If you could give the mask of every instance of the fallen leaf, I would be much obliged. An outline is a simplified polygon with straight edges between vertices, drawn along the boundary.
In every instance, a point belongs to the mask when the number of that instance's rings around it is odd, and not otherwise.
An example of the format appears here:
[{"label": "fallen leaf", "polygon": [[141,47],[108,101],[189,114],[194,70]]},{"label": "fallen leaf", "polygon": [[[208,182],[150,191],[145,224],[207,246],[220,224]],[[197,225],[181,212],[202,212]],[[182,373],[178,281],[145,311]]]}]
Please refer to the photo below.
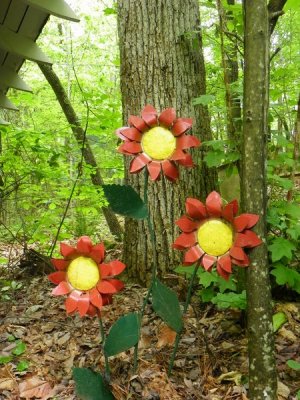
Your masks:
[{"label": "fallen leaf", "polygon": [[52,389],[49,383],[41,380],[37,377],[32,377],[19,384],[19,390],[21,399],[22,398],[30,399],[35,397],[36,398],[42,399],[44,400],[48,399]]},{"label": "fallen leaf", "polygon": [[225,373],[219,376],[217,380],[221,383],[223,381],[233,381],[236,385],[240,385],[241,383],[242,374],[240,372],[236,371],[231,371],[227,373]]},{"label": "fallen leaf", "polygon": [[4,367],[0,369],[0,391],[2,390],[6,390],[10,391],[14,390],[15,386],[15,379],[14,381],[13,376],[10,372],[8,368],[9,368],[8,366],[4,366]]},{"label": "fallen leaf", "polygon": [[165,346],[171,346],[174,344],[176,336],[176,332],[170,328],[166,325],[162,325],[162,326],[159,331],[158,337],[157,348],[161,348]]},{"label": "fallen leaf", "polygon": [[288,399],[290,394],[290,390],[286,385],[279,381],[278,382],[278,396],[280,396],[286,399]]}]

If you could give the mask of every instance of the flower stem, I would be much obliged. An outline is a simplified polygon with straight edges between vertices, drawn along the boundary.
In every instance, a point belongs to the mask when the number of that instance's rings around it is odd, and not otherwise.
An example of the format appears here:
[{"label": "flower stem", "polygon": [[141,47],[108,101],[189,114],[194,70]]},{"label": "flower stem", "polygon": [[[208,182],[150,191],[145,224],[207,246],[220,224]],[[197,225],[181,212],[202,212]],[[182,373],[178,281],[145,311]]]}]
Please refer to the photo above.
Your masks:
[{"label": "flower stem", "polygon": [[110,381],[110,370],[108,358],[104,350],[104,345],[106,337],[104,330],[103,324],[100,312],[99,310],[98,316],[100,329],[100,330],[102,342],[102,346],[103,352],[105,359],[105,371],[104,378],[107,383],[111,382]]},{"label": "flower stem", "polygon": [[[153,259],[152,268],[152,272],[150,284],[147,292],[142,304],[140,314],[140,324],[142,323],[142,319],[144,315],[145,309],[150,296],[157,272],[157,260],[156,239],[155,234],[152,223],[151,219],[150,212],[148,205],[148,182],[149,174],[147,168],[145,169],[144,190],[144,204],[148,207],[147,222],[148,230],[149,230],[152,249]],[[138,349],[138,343],[136,343],[134,351],[134,361],[133,372],[135,373],[137,369]]]},{"label": "flower stem", "polygon": [[[183,313],[184,316],[190,303],[194,281],[199,267],[199,263],[197,263],[194,269],[190,282],[186,299],[184,306]],[[182,328],[176,335],[176,337],[173,350],[170,361],[168,371],[168,376],[170,376],[172,371],[175,359],[175,358],[178,348],[182,332]]]}]

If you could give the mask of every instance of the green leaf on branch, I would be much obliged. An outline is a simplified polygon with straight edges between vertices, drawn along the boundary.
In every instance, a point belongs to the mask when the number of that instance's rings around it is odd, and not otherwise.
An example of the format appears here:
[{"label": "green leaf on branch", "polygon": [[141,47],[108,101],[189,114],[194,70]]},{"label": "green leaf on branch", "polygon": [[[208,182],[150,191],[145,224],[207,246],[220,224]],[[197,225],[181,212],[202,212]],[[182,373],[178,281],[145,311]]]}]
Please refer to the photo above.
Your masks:
[{"label": "green leaf on branch", "polygon": [[116,213],[129,217],[137,219],[143,219],[147,217],[148,213],[147,207],[140,197],[132,187],[127,185],[110,184],[112,185],[102,185],[103,190],[112,210]]},{"label": "green leaf on branch", "polygon": [[82,400],[114,400],[114,397],[110,391],[107,387],[100,373],[98,373],[86,368],[73,368],[73,378],[75,382],[76,386],[76,393],[78,397]]},{"label": "green leaf on branch", "polygon": [[272,261],[274,262],[278,261],[284,257],[286,257],[291,260],[293,256],[292,251],[296,249],[295,245],[290,241],[286,239],[281,237],[278,237],[274,239],[272,243],[269,247],[270,253],[271,251]]},{"label": "green leaf on branch", "polygon": [[215,100],[215,96],[214,95],[206,94],[207,95],[202,95],[198,97],[193,99],[192,103],[194,104],[192,105],[207,105]]},{"label": "green leaf on branch", "polygon": [[246,309],[247,303],[246,296],[246,292],[245,290],[241,293],[236,293],[232,292],[224,293],[219,293],[212,299],[212,303],[216,304],[219,308],[225,309],[230,308]]},{"label": "green leaf on branch", "polygon": [[293,269],[285,266],[281,264],[275,264],[274,269],[270,272],[276,279],[276,283],[279,285],[287,285],[298,293],[300,293],[300,273]]},{"label": "green leaf on branch", "polygon": [[299,371],[300,371],[300,363],[296,361],[292,360],[288,360],[287,363],[288,366],[294,370]]},{"label": "green leaf on branch", "polygon": [[176,293],[165,285],[161,283],[157,278],[154,282],[152,290],[152,303],[154,311],[156,312],[169,327],[178,333],[182,330],[183,325],[181,311],[179,302]]},{"label": "green leaf on branch", "polygon": [[272,318],[273,322],[273,331],[276,332],[286,321],[287,323],[287,318],[285,313],[283,312],[279,312],[275,314],[274,314]]},{"label": "green leaf on branch", "polygon": [[127,350],[134,346],[138,343],[140,335],[140,314],[133,312],[135,313],[130,313],[120,318],[114,323],[109,332],[105,341],[104,346],[104,351],[107,356],[112,356]]}]

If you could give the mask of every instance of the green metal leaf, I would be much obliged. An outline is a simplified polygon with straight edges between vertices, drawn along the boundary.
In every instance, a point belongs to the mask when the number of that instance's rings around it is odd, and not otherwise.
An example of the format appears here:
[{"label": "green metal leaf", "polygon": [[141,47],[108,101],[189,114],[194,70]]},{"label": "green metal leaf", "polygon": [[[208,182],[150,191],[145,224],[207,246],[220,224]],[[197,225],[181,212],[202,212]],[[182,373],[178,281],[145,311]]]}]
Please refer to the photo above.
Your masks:
[{"label": "green metal leaf", "polygon": [[105,341],[104,346],[104,351],[107,356],[112,356],[127,350],[134,346],[138,343],[140,335],[140,313],[130,313],[120,318],[114,323],[109,332]]},{"label": "green metal leaf", "polygon": [[114,400],[114,396],[112,394],[105,384],[101,374],[98,373],[86,368],[73,368],[73,378],[75,382],[76,386],[76,393],[79,399],[84,400]]},{"label": "green metal leaf", "polygon": [[177,333],[181,331],[183,327],[182,317],[179,302],[175,292],[162,283],[157,279],[154,282],[152,290],[152,304],[155,311],[171,329],[175,330]]},{"label": "green metal leaf", "polygon": [[112,184],[110,185],[102,185],[103,190],[112,210],[116,213],[119,214],[137,219],[143,219],[147,217],[148,213],[147,207],[140,197],[131,186],[127,185],[122,185]]},{"label": "green metal leaf", "polygon": [[272,318],[273,318],[273,331],[276,332],[286,321],[287,323],[287,317],[285,313],[283,312],[278,312],[274,314]]}]

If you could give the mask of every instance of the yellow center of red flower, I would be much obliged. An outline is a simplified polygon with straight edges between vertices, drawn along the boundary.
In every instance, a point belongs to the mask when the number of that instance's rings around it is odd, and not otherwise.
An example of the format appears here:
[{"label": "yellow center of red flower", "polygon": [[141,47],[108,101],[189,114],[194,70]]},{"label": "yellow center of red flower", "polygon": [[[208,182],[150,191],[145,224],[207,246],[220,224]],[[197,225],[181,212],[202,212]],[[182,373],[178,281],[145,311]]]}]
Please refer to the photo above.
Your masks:
[{"label": "yellow center of red flower", "polygon": [[150,157],[154,160],[163,160],[168,158],[172,155],[176,148],[176,139],[173,135],[169,130],[162,127],[155,127],[144,133],[141,143],[143,151]]},{"label": "yellow center of red flower", "polygon": [[81,256],[73,260],[69,265],[67,271],[67,277],[69,282],[75,289],[85,291],[89,290],[96,286],[100,278],[100,275],[98,267],[95,261],[90,258]]},{"label": "yellow center of red flower", "polygon": [[232,228],[228,224],[223,221],[219,219],[211,219],[201,225],[197,232],[198,240],[199,245],[205,253],[214,256],[219,256],[225,254],[231,247],[233,243],[233,232]]}]

